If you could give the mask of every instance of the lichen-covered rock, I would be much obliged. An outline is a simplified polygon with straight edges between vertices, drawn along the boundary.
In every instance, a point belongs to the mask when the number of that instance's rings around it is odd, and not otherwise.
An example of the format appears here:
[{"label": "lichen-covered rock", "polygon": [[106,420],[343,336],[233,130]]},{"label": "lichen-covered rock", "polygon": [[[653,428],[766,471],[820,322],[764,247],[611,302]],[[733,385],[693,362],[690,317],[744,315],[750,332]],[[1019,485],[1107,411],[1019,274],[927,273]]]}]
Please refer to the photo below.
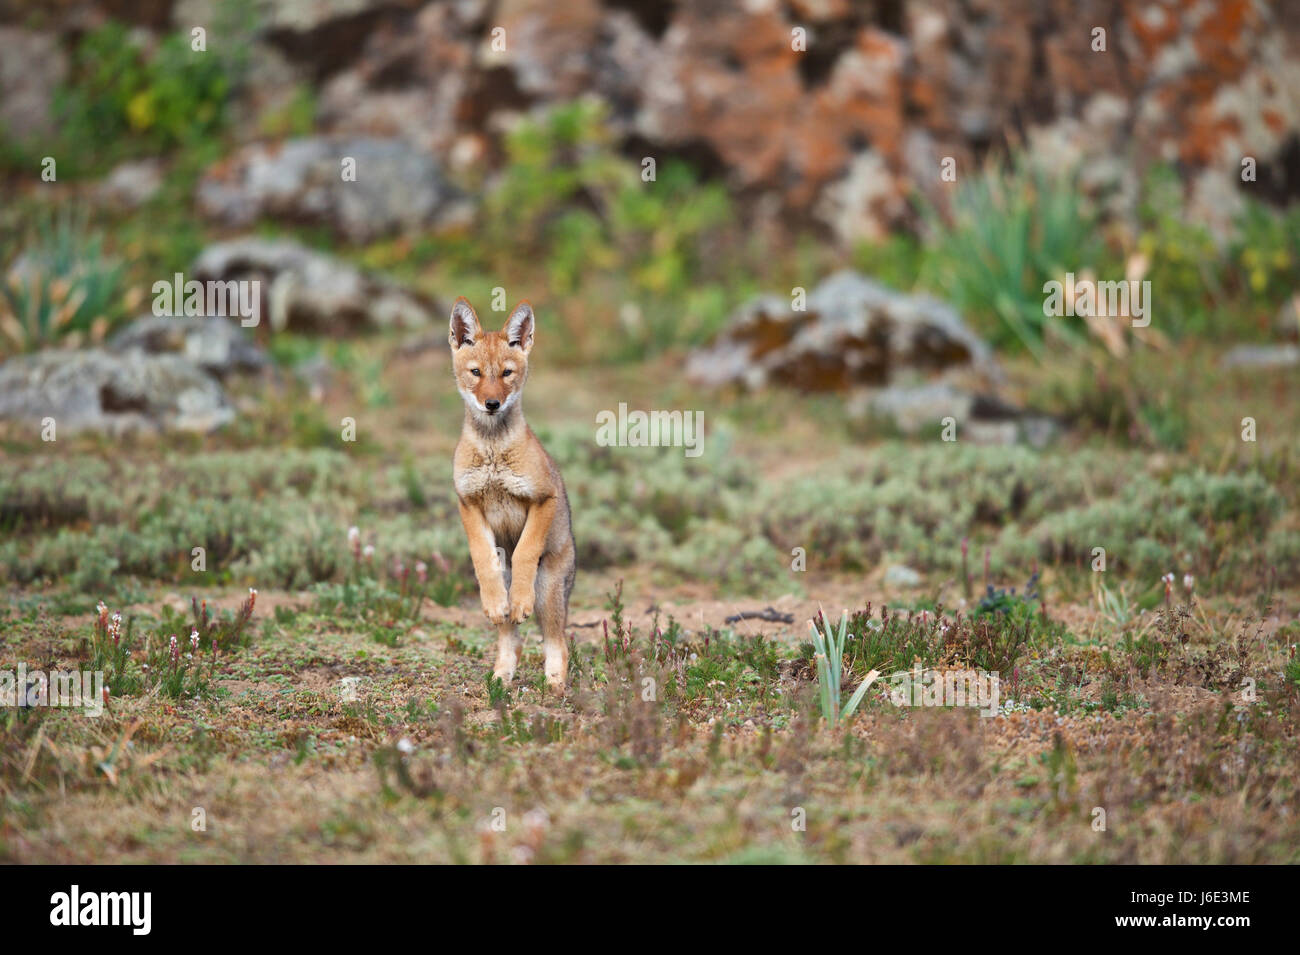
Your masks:
[{"label": "lichen-covered rock", "polygon": [[40,433],[47,419],[52,419],[58,434],[89,430],[118,434],[139,431],[210,431],[231,421],[236,413],[219,383],[196,363],[176,354],[150,354],[136,350],[119,353],[96,349],[83,351],[48,351],[10,358],[0,368],[0,417]]},{"label": "lichen-covered rock", "polygon": [[[1260,178],[1274,184],[1287,144],[1300,134],[1298,23],[1276,6],[1254,0],[1209,0],[1189,5],[1081,0],[998,4],[932,0],[924,4],[858,4],[845,2],[628,4],[604,0],[505,0],[491,7],[490,26],[504,31],[502,50],[487,42],[487,5],[480,2],[381,7],[309,21],[311,42],[282,28],[275,41],[331,70],[321,105],[327,128],[344,135],[396,134],[449,159],[467,142],[489,162],[501,153],[481,141],[499,136],[505,115],[590,94],[606,100],[616,133],[648,154],[685,154],[725,177],[747,197],[775,199],[763,205],[819,219],[845,243],[874,236],[912,214],[903,199],[911,189],[940,199],[939,162],[947,156],[969,172],[992,144],[1020,138],[1063,149],[1101,195],[1125,197],[1145,160],[1156,155],[1178,163],[1203,199],[1192,206],[1214,227],[1223,214],[1222,195],[1240,189],[1240,161],[1247,154],[1274,172]],[[345,22],[353,27],[343,64],[325,59],[341,50],[321,39]]]},{"label": "lichen-covered rock", "polygon": [[[1284,202],[1298,193],[1294,158],[1300,136],[1300,21],[1286,4],[1257,0],[1042,0],[1036,3],[957,0],[881,4],[817,0],[636,4],[615,0],[455,0],[306,0],[264,4],[248,42],[252,69],[233,115],[262,116],[304,84],[313,86],[322,138],[248,147],[212,171],[200,189],[200,202],[222,221],[247,224],[259,215],[325,224],[357,240],[454,220],[466,207],[447,199],[441,168],[465,169],[479,182],[503,161],[502,134],[519,114],[593,95],[605,101],[618,146],[630,155],[683,156],[732,185],[753,210],[788,221],[817,220],[845,244],[872,237],[914,215],[905,197],[916,191],[942,204],[950,184],[939,179],[940,162],[951,157],[961,180],[992,150],[1010,141],[1078,165],[1082,186],[1108,202],[1129,202],[1143,168],[1155,158],[1175,164],[1187,181],[1189,214],[1221,233],[1242,192]],[[18,130],[55,129],[51,92],[67,68],[62,50],[89,17],[68,17],[63,36],[0,28],[0,121]],[[212,20],[214,0],[176,0],[170,21],[183,27]],[[371,175],[343,185],[337,159],[344,153],[362,155]],[[1242,182],[1244,159],[1256,161],[1257,179]]]},{"label": "lichen-covered rock", "polygon": [[152,355],[169,354],[181,355],[210,373],[222,377],[239,372],[256,372],[265,368],[269,362],[262,349],[234,322],[224,317],[155,316],[146,315],[137,319],[111,337],[107,343],[109,349],[116,352],[137,351]]},{"label": "lichen-covered rock", "polygon": [[752,390],[774,384],[811,392],[845,392],[844,412],[851,417],[872,417],[887,420],[896,431],[913,436],[929,432],[938,437],[948,418],[962,440],[980,444],[1026,443],[1038,447],[1048,444],[1060,429],[1050,417],[1018,409],[995,396],[1001,373],[988,346],[964,324],[953,308],[934,298],[900,293],[849,270],[831,276],[807,294],[805,310],[795,311],[791,299],[768,294],[743,305],[714,342],[690,354],[685,369],[690,380],[705,386],[738,385]]},{"label": "lichen-covered rock", "polygon": [[904,370],[931,373],[959,367],[980,371],[992,368],[991,352],[948,305],[930,297],[903,294],[848,270],[831,276],[807,294],[806,310],[796,312],[789,297],[764,296],[743,306],[715,342],[692,353],[685,368],[690,379],[705,385],[739,384],[755,389],[773,383],[810,391],[839,391],[862,385],[883,386]]},{"label": "lichen-covered rock", "polygon": [[427,325],[435,312],[430,303],[386,279],[366,273],[338,259],[288,240],[249,237],[216,244],[205,249],[195,261],[191,277],[199,281],[256,281],[260,283],[260,314],[273,330],[290,329],[344,333],[383,328],[414,328]]},{"label": "lichen-covered rock", "polygon": [[144,160],[123,162],[112,169],[96,189],[96,195],[102,202],[126,208],[136,208],[150,201],[158,192],[162,185],[162,164],[154,158]]},{"label": "lichen-covered rock", "polygon": [[[263,216],[291,222],[327,226],[352,242],[362,242],[405,231],[465,223],[473,212],[465,196],[446,179],[434,157],[400,140],[364,138],[350,139],[311,137],[278,144],[251,144],[210,169],[198,186],[197,203],[203,213],[227,225],[249,226]],[[344,163],[352,162],[356,179],[344,178]]]},{"label": "lichen-covered rock", "polygon": [[888,421],[897,431],[910,436],[943,437],[950,426],[952,439],[980,445],[1007,445],[1023,443],[1038,448],[1048,445],[1060,431],[1058,423],[1049,416],[1017,408],[988,393],[971,393],[943,380],[912,385],[893,385],[878,389],[863,389],[853,395],[845,409],[851,416],[868,415]]}]

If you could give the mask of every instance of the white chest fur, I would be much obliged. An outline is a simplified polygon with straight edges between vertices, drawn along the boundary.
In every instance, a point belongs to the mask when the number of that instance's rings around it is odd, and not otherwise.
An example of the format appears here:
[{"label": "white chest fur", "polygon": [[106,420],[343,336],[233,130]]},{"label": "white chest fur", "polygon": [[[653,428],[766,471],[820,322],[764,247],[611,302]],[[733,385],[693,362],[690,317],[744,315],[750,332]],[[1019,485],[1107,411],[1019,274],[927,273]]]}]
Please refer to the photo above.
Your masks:
[{"label": "white chest fur", "polygon": [[455,475],[456,490],[462,498],[474,500],[481,508],[495,535],[515,538],[521,532],[527,517],[528,506],[534,492],[531,482],[524,476],[488,461],[476,466],[464,469]]},{"label": "white chest fur", "polygon": [[524,476],[510,469],[488,461],[459,471],[454,479],[457,492],[463,497],[477,497],[483,495],[504,495],[529,500],[533,495],[532,483]]}]

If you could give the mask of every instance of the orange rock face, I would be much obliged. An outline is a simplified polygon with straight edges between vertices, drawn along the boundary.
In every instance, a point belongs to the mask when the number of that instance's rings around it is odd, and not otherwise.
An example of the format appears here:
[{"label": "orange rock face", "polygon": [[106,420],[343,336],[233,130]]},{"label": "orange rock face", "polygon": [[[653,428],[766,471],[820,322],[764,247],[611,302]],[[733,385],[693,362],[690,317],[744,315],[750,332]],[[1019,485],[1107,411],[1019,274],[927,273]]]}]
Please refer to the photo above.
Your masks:
[{"label": "orange rock face", "polygon": [[[1300,191],[1294,164],[1282,160],[1300,145],[1300,22],[1294,4],[1259,0],[1015,0],[700,0],[654,3],[631,0],[503,0],[499,3],[359,0],[336,11],[323,4],[307,14],[275,18],[257,38],[252,64],[280,63],[249,88],[291,89],[295,80],[317,86],[322,133],[401,138],[457,167],[491,167],[501,160],[500,138],[513,115],[589,95],[607,102],[613,130],[630,155],[684,155],[727,180],[737,194],[790,217],[819,220],[847,240],[894,226],[910,213],[906,193],[934,191],[945,157],[967,172],[992,149],[1030,144],[1038,133],[1060,131],[1075,161],[1119,157],[1135,167],[1156,158],[1177,162],[1191,183],[1222,176],[1216,195],[1239,187],[1242,158],[1273,166],[1284,197]],[[45,102],[47,92],[29,71],[0,71],[0,99],[16,104]],[[13,27],[0,40],[11,60],[41,37]],[[14,107],[9,124],[37,128]]]}]

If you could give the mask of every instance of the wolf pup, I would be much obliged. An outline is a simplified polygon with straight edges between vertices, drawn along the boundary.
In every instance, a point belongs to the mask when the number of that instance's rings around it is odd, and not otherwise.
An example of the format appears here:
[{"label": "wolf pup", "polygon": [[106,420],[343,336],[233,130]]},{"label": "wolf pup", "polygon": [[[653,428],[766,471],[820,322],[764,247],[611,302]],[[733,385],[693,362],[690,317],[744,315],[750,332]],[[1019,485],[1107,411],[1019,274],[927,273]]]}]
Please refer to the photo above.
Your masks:
[{"label": "wolf pup", "polygon": [[528,357],[534,342],[535,316],[527,302],[517,305],[501,332],[484,332],[471,305],[462,296],[451,312],[449,340],[456,383],[466,405],[464,423],[454,457],[454,484],[485,614],[498,629],[498,653],[493,675],[509,684],[515,672],[522,643],[517,627],[536,610],[543,638],[545,675],[550,688],[563,692],[567,681],[568,653],[566,634],[568,603],[576,573],[576,555],[566,490],[558,468],[524,420],[521,395],[528,376]]}]

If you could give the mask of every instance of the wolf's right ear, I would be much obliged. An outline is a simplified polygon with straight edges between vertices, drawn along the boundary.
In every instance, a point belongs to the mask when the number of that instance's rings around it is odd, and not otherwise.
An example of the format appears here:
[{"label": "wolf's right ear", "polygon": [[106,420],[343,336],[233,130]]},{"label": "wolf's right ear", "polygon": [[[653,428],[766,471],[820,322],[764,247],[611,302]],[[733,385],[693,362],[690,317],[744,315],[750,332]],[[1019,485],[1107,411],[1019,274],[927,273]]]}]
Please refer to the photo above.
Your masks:
[{"label": "wolf's right ear", "polygon": [[472,345],[482,334],[481,326],[473,309],[464,297],[459,297],[454,305],[451,313],[449,331],[449,344],[453,351],[466,344]]}]

